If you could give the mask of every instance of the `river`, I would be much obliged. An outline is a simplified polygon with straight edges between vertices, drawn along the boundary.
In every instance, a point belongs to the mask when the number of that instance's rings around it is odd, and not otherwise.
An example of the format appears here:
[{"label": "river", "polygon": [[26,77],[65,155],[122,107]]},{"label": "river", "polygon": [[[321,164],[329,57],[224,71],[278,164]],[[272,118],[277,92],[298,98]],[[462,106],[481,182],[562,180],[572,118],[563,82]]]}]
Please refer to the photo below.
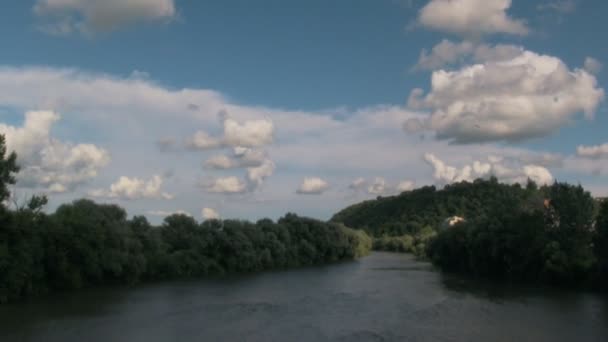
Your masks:
[{"label": "river", "polygon": [[481,282],[461,277],[441,275],[430,264],[416,261],[409,255],[386,253],[374,253],[360,260],[320,267],[238,276],[220,279],[157,283],[132,287],[94,289],[0,306],[0,341],[75,341],[79,342],[112,341],[414,341],[608,341],[608,297],[597,294],[502,285],[494,282]]}]

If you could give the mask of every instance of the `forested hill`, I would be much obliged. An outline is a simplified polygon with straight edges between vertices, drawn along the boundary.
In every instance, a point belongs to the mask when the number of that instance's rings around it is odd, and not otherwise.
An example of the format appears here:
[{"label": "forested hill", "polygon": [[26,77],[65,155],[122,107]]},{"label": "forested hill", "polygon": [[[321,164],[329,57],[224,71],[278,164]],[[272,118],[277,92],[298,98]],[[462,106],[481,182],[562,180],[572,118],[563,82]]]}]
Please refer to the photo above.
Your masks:
[{"label": "forested hill", "polygon": [[[432,187],[425,187],[398,195],[360,203],[347,208],[336,214],[332,220],[356,228],[362,228],[375,237],[374,249],[409,251],[428,258],[442,270],[495,278],[565,285],[587,286],[604,290],[608,289],[608,201],[594,198],[582,186],[560,183],[539,187],[530,181],[526,186],[501,184],[495,179],[456,183],[439,190]],[[451,216],[459,216],[465,219],[450,225],[444,224],[444,220]]]},{"label": "forested hill", "polygon": [[340,222],[350,227],[362,229],[375,236],[387,235],[392,236],[417,233],[426,227],[437,229],[447,217],[456,216],[467,218],[486,216],[496,211],[500,212],[509,211],[516,207],[527,206],[530,210],[542,208],[547,188],[538,188],[532,181],[523,186],[518,184],[510,185],[500,183],[493,178],[488,180],[479,179],[471,183],[465,182],[448,185],[439,190],[432,186],[427,186],[395,196],[387,197],[379,197],[375,200],[364,201],[346,208],[335,214],[331,221]]}]

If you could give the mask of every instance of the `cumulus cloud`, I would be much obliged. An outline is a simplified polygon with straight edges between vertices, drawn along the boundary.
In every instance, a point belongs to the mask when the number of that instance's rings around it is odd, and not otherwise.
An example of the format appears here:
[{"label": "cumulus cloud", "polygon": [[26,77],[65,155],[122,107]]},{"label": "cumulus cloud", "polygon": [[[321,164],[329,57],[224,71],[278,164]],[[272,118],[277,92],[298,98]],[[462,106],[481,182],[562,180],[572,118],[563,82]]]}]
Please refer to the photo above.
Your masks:
[{"label": "cumulus cloud", "polygon": [[506,12],[511,6],[511,0],[432,0],[420,10],[418,18],[419,23],[423,26],[436,31],[445,32],[467,37],[472,37],[476,38],[485,35],[499,33],[519,35],[527,35],[529,30],[523,20],[511,18]]},{"label": "cumulus cloud", "polygon": [[296,192],[299,194],[312,194],[319,195],[329,189],[329,184],[324,180],[320,178],[316,177],[308,177],[303,179],[303,180]]},{"label": "cumulus cloud", "polygon": [[217,169],[226,169],[252,167],[260,167],[268,157],[266,151],[241,147],[236,147],[233,151],[233,156],[219,155],[214,156],[205,161],[204,166],[208,168]]},{"label": "cumulus cloud", "polygon": [[263,183],[265,179],[273,174],[276,167],[274,162],[270,159],[266,159],[260,166],[256,167],[247,168],[247,173],[248,189],[251,191],[258,189]]},{"label": "cumulus cloud", "polygon": [[474,161],[471,165],[466,165],[460,168],[448,165],[443,161],[430,152],[424,155],[424,160],[434,169],[433,178],[441,184],[448,184],[456,182],[466,181],[470,182],[478,178],[487,178],[491,176],[496,177],[499,181],[507,183],[516,183],[525,184],[529,178],[538,184],[549,184],[553,182],[553,177],[549,170],[544,167],[536,165],[506,165],[502,160],[493,158],[487,161]]},{"label": "cumulus cloud", "polygon": [[581,157],[590,158],[595,159],[608,158],[608,143],[604,143],[604,144],[592,146],[586,146],[582,145],[577,147],[577,155]]},{"label": "cumulus cloud", "polygon": [[559,58],[546,55],[540,55],[530,51],[522,51],[518,56],[509,59],[466,66],[454,71],[439,70],[432,73],[430,91],[425,97],[417,96],[410,102],[431,109],[431,115],[421,127],[435,131],[437,138],[459,144],[493,141],[515,141],[544,136],[554,132],[582,111],[587,118],[592,118],[599,104],[604,99],[604,90],[598,87],[596,78],[583,69],[570,70]]},{"label": "cumulus cloud", "polygon": [[274,162],[269,158],[266,151],[258,148],[272,143],[274,134],[274,125],[271,119],[256,119],[240,122],[230,117],[225,110],[218,112],[223,125],[223,135],[219,137],[213,137],[202,131],[197,132],[194,137],[188,141],[187,146],[192,149],[204,150],[218,148],[233,147],[233,156],[221,155],[213,156],[204,162],[204,167],[212,169],[223,169],[246,168],[245,180],[240,180],[235,177],[218,178],[211,182],[207,182],[202,186],[209,192],[231,194],[237,193],[252,192],[260,188],[266,178],[272,175],[276,167]]},{"label": "cumulus cloud", "polygon": [[368,186],[367,190],[369,194],[380,195],[385,193],[387,186],[386,181],[384,178],[380,177],[376,177],[372,183]]},{"label": "cumulus cloud", "polygon": [[220,215],[219,214],[216,210],[211,208],[205,207],[206,208],[202,208],[201,215],[205,220],[218,219],[220,219]]},{"label": "cumulus cloud", "polygon": [[595,59],[591,57],[586,57],[584,63],[584,69],[591,74],[595,75],[599,74],[603,67],[602,63]]},{"label": "cumulus cloud", "polygon": [[210,158],[204,162],[204,166],[207,168],[220,169],[228,169],[238,167],[238,161],[237,161],[230,157],[225,155],[218,155]]},{"label": "cumulus cloud", "polygon": [[471,54],[475,48],[474,44],[468,41],[457,43],[444,39],[441,42],[434,46],[430,52],[425,49],[422,50],[417,64],[414,69],[433,70],[446,65],[448,65],[456,62]]},{"label": "cumulus cloud", "polygon": [[150,22],[169,21],[175,17],[176,11],[174,0],[37,0],[33,8],[34,13],[45,20],[40,29],[48,33],[58,35],[65,35],[75,33],[79,33],[87,35],[103,32],[109,32],[127,26],[143,22]]},{"label": "cumulus cloud", "polygon": [[197,131],[191,139],[187,142],[187,146],[192,149],[202,149],[200,150],[208,149],[212,149],[217,148],[222,146],[222,142],[219,139],[212,137],[203,131]]},{"label": "cumulus cloud", "polygon": [[398,192],[402,192],[409,191],[413,190],[415,188],[415,184],[413,181],[405,180],[406,181],[401,181],[397,186],[396,188]]},{"label": "cumulus cloud", "polygon": [[222,177],[214,179],[211,181],[202,183],[202,186],[205,191],[213,193],[232,194],[237,194],[246,192],[248,188],[247,184],[243,181],[237,177],[233,176],[227,177]]},{"label": "cumulus cloud", "polygon": [[478,62],[496,62],[511,59],[521,54],[524,50],[522,47],[509,44],[502,44],[492,45],[483,43],[474,43],[469,41],[455,42],[445,39],[433,47],[429,53],[426,49],[422,50],[417,63],[414,68],[416,70],[435,70],[447,66],[471,61]]},{"label": "cumulus cloud", "polygon": [[252,147],[257,147],[269,144],[273,141],[274,126],[272,121],[267,119],[257,120],[249,120],[242,123],[228,117],[224,122],[224,139],[225,143],[231,146]]},{"label": "cumulus cloud", "polygon": [[163,181],[162,177],[158,175],[154,175],[151,179],[147,180],[134,177],[133,179],[125,176],[120,177],[116,182],[111,185],[109,190],[98,189],[90,192],[89,195],[95,197],[115,198],[128,200],[147,199],[173,199],[173,195],[161,191]]},{"label": "cumulus cloud", "polygon": [[30,111],[25,114],[25,119],[22,127],[15,127],[0,123],[0,134],[5,134],[7,141],[7,150],[16,152],[18,156],[18,162],[21,167],[21,171],[18,175],[18,186],[32,188],[42,188],[50,192],[64,192],[71,191],[77,186],[87,182],[98,175],[98,171],[109,163],[110,158],[107,151],[91,144],[74,144],[63,142],[51,137],[51,130],[53,125],[60,120],[60,115],[51,111]]},{"label": "cumulus cloud", "polygon": [[212,149],[220,147],[239,147],[243,148],[252,147],[260,147],[272,143],[274,132],[274,125],[272,121],[267,119],[253,120],[247,120],[241,123],[234,119],[227,117],[223,119],[223,137],[213,137],[203,131],[199,131],[187,142],[187,146],[193,149]]}]

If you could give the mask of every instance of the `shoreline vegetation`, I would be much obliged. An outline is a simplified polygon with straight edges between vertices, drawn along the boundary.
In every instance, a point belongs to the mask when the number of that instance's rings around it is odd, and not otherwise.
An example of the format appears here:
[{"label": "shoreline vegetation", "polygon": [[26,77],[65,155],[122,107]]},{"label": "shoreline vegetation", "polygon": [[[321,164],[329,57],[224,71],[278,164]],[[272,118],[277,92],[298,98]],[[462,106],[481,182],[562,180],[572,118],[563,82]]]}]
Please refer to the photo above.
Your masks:
[{"label": "shoreline vegetation", "polygon": [[402,252],[410,252],[430,261],[442,271],[498,280],[591,289],[604,291],[608,290],[608,199],[595,199],[579,185],[557,183],[540,187],[530,180],[524,185],[499,183],[496,178],[450,184],[439,190],[431,185],[389,197],[380,197],[348,207],[334,215],[331,222],[339,222],[355,229],[362,229],[374,238],[374,249]]},{"label": "shoreline vegetation", "polygon": [[131,284],[148,281],[222,275],[229,273],[243,273],[317,265],[358,258],[369,253],[373,240],[362,231],[356,231],[342,225],[288,214],[276,221],[265,218],[254,223],[240,220],[207,220],[200,223],[190,216],[179,214],[168,216],[160,226],[152,226],[143,215],[128,219],[126,211],[117,205],[100,204],[84,199],[61,205],[54,213],[48,214],[42,211],[48,200],[43,196],[33,196],[25,205],[10,209],[4,204],[9,198],[8,186],[15,183],[15,176],[19,170],[15,153],[7,155],[4,137],[0,136],[0,303],[18,300],[43,294],[111,284]]},{"label": "shoreline vegetation", "polygon": [[160,226],[152,226],[143,215],[128,219],[125,210],[116,205],[98,204],[90,200],[82,199],[60,206],[54,214],[46,214],[26,209],[13,210],[0,209],[0,304],[59,291],[67,291],[104,285],[133,284],[150,281],[192,278],[295,268],[326,264],[358,258],[368,254],[372,246],[372,240],[365,233],[336,224],[288,214],[276,221],[265,218],[254,223],[240,220],[209,220],[199,223],[190,216],[179,214],[168,216]]}]

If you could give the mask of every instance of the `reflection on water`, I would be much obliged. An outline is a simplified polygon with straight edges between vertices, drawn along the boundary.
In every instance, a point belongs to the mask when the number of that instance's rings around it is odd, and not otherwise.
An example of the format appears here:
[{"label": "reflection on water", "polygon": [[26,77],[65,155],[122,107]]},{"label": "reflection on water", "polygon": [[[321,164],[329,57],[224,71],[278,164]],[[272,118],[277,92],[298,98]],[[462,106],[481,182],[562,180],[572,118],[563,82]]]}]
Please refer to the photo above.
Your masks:
[{"label": "reflection on water", "polygon": [[60,295],[17,304],[0,306],[0,341],[260,341],[592,341],[608,341],[608,299],[601,295],[507,285],[437,273],[428,263],[417,262],[410,256],[386,253],[375,253],[369,257],[359,261],[320,267],[210,280],[172,282],[147,285],[130,288],[105,288]]}]

